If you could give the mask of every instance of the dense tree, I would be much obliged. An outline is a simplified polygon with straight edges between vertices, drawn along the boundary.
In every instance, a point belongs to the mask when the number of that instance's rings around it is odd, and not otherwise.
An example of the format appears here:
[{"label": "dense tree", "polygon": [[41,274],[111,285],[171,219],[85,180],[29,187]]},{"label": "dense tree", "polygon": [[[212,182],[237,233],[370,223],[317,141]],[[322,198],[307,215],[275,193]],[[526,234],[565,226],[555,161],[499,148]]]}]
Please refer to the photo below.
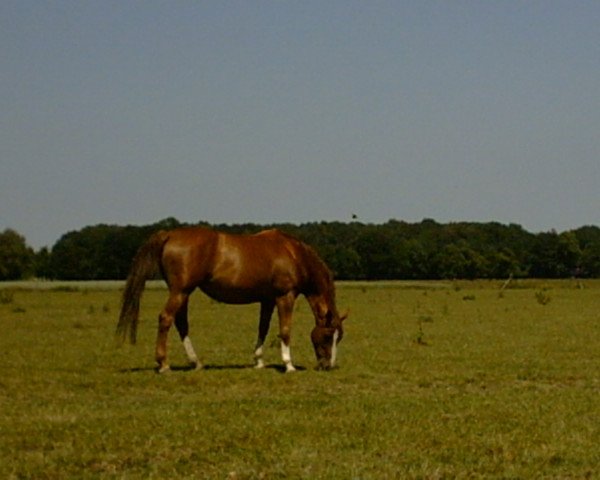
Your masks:
[{"label": "dense tree", "polygon": [[35,255],[34,262],[34,266],[35,276],[39,278],[46,279],[52,279],[54,276],[51,266],[51,257],[49,249],[46,247],[42,247]]},{"label": "dense tree", "polygon": [[58,279],[79,280],[98,280],[126,278],[131,261],[140,245],[155,231],[162,229],[171,229],[182,225],[175,219],[169,218],[153,225],[141,227],[128,226],[124,227],[108,225],[99,225],[87,227],[79,231],[70,232],[62,236],[52,249],[50,267],[53,277]]},{"label": "dense tree", "polygon": [[27,245],[24,237],[12,229],[6,229],[0,235],[0,280],[16,280],[25,278],[33,274],[34,254],[33,250]]},{"label": "dense tree", "polygon": [[[314,247],[340,279],[420,279],[538,277],[543,278],[563,278],[576,275],[600,278],[600,228],[589,226],[560,234],[553,231],[533,234],[514,224],[460,222],[441,224],[428,218],[416,224],[391,219],[384,224],[317,222],[298,225],[290,224],[259,225],[255,224],[215,225],[215,228],[234,233],[254,233],[265,228],[278,228],[301,239]],[[11,231],[3,233],[4,244],[19,245],[21,254],[11,253],[0,257],[3,278],[13,277],[19,278],[31,272],[33,264],[37,276],[61,279],[122,279],[126,277],[132,258],[139,247],[155,230],[174,228],[183,225],[176,219],[171,217],[151,225],[135,226],[95,225],[64,234],[50,251],[43,249],[35,255],[34,264],[31,250],[26,247],[23,238]],[[7,265],[21,265],[18,269],[7,269]],[[6,252],[10,248],[0,246]]]},{"label": "dense tree", "polygon": [[[401,279],[418,278],[422,273],[420,269],[424,254],[414,240],[407,239],[405,234],[394,228],[389,229],[371,225],[363,228],[354,241],[354,249],[358,255],[358,277],[369,279]],[[416,269],[412,264],[417,263]]]},{"label": "dense tree", "polygon": [[450,279],[459,278],[474,279],[478,277],[488,277],[488,265],[486,259],[478,252],[469,246],[465,239],[458,242],[447,244],[439,253],[435,260],[438,274],[442,278]]},{"label": "dense tree", "polygon": [[542,278],[563,278],[572,276],[577,272],[581,256],[581,251],[576,236],[573,232],[566,232],[559,234],[554,231],[538,234],[535,239],[530,255],[529,275],[533,277]]},{"label": "dense tree", "polygon": [[580,268],[576,272],[578,275],[590,277],[600,277],[600,241],[598,242],[591,242],[587,244],[583,250],[581,255]]},{"label": "dense tree", "polygon": [[525,275],[518,258],[510,248],[502,247],[486,254],[488,265],[489,266],[488,277],[492,278],[524,277]]},{"label": "dense tree", "polygon": [[592,277],[600,277],[600,228],[595,226],[585,226],[578,229],[573,232],[579,244],[581,251],[581,255],[579,267],[576,272],[578,275]]}]

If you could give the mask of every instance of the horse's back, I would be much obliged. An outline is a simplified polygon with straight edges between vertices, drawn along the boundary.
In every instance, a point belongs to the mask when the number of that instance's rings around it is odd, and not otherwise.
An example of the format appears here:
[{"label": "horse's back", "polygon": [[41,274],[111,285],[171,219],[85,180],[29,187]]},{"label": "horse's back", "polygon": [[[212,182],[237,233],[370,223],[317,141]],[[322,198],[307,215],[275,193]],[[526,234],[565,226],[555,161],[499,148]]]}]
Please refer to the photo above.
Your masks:
[{"label": "horse's back", "polygon": [[167,232],[167,240],[163,250],[161,262],[164,277],[168,285],[176,288],[187,289],[193,288],[212,269],[218,238],[218,233],[208,228],[196,227],[190,227],[171,230]]},{"label": "horse's back", "polygon": [[250,235],[240,235],[220,234],[210,283],[200,287],[208,293],[215,297],[213,290],[219,290],[223,295],[235,297],[241,302],[252,301],[258,301],[284,294],[298,287],[303,278],[303,271],[299,268],[297,257],[296,246],[291,244],[289,239],[276,230],[269,230]]},{"label": "horse's back", "polygon": [[172,288],[192,291],[196,286],[215,299],[229,303],[248,303],[283,294],[298,287],[302,283],[305,272],[300,261],[300,242],[276,229],[262,231],[256,234],[231,234],[198,227],[192,227],[169,231],[162,258],[163,273],[168,284]]}]

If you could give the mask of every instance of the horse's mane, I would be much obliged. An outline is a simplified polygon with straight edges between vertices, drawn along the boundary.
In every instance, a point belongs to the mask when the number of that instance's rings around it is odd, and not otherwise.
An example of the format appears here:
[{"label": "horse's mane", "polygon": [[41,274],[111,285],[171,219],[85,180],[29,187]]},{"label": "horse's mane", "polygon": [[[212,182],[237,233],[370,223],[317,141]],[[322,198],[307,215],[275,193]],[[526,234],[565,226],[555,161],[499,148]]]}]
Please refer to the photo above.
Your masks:
[{"label": "horse's mane", "polygon": [[278,229],[273,229],[264,232],[275,232],[280,235],[293,244],[294,244],[301,255],[304,266],[307,270],[308,280],[306,287],[306,294],[318,294],[323,295],[331,308],[335,308],[335,291],[333,274],[327,265],[321,258],[313,247],[294,236]]},{"label": "horse's mane", "polygon": [[317,253],[313,247],[301,241],[296,240],[301,246],[305,263],[309,273],[309,278],[310,289],[319,294],[323,295],[331,308],[335,308],[335,291],[333,274],[330,269]]}]

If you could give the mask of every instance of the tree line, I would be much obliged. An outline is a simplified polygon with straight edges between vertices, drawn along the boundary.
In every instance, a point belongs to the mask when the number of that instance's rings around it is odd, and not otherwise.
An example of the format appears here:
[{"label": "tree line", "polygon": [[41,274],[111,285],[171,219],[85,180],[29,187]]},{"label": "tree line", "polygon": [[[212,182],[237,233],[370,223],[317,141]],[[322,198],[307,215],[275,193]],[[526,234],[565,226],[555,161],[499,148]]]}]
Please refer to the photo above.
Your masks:
[{"label": "tree line", "polygon": [[[197,224],[233,233],[254,233],[266,228],[277,228],[295,236],[314,247],[334,272],[338,279],[378,280],[383,279],[425,279],[533,278],[600,277],[600,227],[588,226],[560,233],[552,231],[533,234],[515,224],[459,222],[442,224],[429,218],[417,223],[391,220],[383,224],[324,222],[262,225],[252,224],[219,225]],[[14,230],[8,229],[0,233],[0,280],[11,280],[35,277],[62,280],[98,280],[126,278],[132,258],[140,245],[156,230],[188,226],[171,217],[150,225],[141,226],[95,225],[64,234],[51,249],[45,247],[36,252],[28,246],[24,237]]]}]

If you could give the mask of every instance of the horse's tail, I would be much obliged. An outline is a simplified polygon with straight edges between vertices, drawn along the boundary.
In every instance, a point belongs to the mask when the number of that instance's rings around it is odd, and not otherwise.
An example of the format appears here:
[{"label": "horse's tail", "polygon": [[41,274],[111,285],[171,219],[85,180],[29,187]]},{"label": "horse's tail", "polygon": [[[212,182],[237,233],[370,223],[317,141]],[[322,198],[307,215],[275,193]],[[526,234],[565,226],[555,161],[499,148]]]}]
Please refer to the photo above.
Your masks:
[{"label": "horse's tail", "polygon": [[123,343],[129,334],[130,344],[135,344],[136,340],[141,296],[145,286],[145,282],[157,273],[164,245],[168,239],[168,235],[166,231],[159,231],[151,236],[139,249],[133,259],[131,267],[127,279],[125,289],[123,293],[121,310],[119,320],[116,331],[117,338]]}]

